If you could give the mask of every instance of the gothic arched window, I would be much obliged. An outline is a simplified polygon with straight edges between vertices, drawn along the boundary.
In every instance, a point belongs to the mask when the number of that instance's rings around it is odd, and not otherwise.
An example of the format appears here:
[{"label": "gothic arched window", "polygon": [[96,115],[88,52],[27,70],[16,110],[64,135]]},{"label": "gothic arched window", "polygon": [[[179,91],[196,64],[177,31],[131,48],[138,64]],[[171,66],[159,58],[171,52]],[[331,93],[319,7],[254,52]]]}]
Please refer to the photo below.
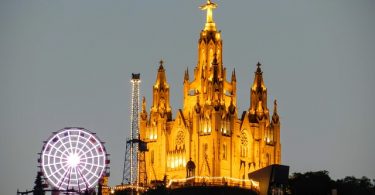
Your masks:
[{"label": "gothic arched window", "polygon": [[183,146],[185,137],[184,134],[183,130],[179,130],[177,133],[176,138],[176,145],[178,148],[182,148]]}]

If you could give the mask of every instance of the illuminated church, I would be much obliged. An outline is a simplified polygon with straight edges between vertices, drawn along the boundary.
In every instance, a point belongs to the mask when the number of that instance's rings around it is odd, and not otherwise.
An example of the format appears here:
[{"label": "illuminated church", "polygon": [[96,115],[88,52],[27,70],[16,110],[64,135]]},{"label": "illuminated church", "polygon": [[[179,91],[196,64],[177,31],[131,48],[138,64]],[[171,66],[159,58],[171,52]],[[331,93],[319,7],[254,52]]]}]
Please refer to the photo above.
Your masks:
[{"label": "illuminated church", "polygon": [[213,177],[226,177],[242,179],[247,178],[247,174],[254,171],[272,164],[281,164],[280,124],[276,100],[274,102],[272,116],[267,105],[267,89],[263,80],[263,73],[259,62],[256,67],[253,83],[249,85],[250,99],[250,107],[244,112],[238,111],[237,100],[236,75],[234,69],[231,74],[231,79],[227,80],[227,71],[223,64],[222,44],[221,33],[217,29],[213,17],[213,11],[218,5],[209,0],[199,8],[207,12],[205,27],[201,32],[198,44],[198,60],[191,79],[188,70],[185,71],[183,89],[183,105],[173,117],[170,102],[170,87],[167,81],[166,71],[161,60],[157,73],[156,81],[153,87],[151,107],[147,112],[145,97],[143,98],[140,116],[140,126],[139,131],[141,140],[147,143],[148,151],[145,155],[145,163],[148,183],[156,180],[185,178],[194,176]]}]

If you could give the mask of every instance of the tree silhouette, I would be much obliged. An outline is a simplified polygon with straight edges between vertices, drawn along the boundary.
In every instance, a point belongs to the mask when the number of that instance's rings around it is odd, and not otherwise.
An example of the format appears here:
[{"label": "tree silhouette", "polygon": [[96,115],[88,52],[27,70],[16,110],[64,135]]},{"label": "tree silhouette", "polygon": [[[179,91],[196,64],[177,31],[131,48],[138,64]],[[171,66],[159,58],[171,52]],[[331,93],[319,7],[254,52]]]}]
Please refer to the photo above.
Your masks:
[{"label": "tree silhouette", "polygon": [[307,172],[303,174],[299,173],[295,173],[290,177],[289,182],[290,186],[290,190],[293,195],[323,195],[330,194],[332,187],[332,181],[329,176],[327,171],[323,170],[325,171],[311,172]]},{"label": "tree silhouette", "polygon": [[328,171],[319,171],[317,172],[295,173],[289,178],[289,194],[298,195],[302,194],[305,195],[323,195],[330,194],[333,189],[337,189],[337,194],[342,195],[375,195],[375,180],[370,180],[369,178],[365,177],[358,179],[353,176],[348,176],[343,179],[340,179],[336,181],[331,180],[328,174]]},{"label": "tree silhouette", "polygon": [[35,183],[34,189],[33,190],[33,194],[36,195],[45,195],[45,193],[43,187],[42,172],[38,172],[34,183]]},{"label": "tree silhouette", "polygon": [[358,179],[353,176],[348,176],[343,179],[339,180],[337,180],[336,185],[336,189],[337,187],[338,194],[347,195],[355,194],[368,195],[374,195],[375,191],[374,186],[369,178],[365,177]]}]

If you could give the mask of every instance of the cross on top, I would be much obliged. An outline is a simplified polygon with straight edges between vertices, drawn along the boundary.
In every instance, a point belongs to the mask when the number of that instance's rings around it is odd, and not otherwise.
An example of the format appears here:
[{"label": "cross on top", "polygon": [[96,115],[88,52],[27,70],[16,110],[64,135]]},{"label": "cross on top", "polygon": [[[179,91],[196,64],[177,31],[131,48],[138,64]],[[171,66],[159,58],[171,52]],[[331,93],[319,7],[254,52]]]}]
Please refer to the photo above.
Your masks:
[{"label": "cross on top", "polygon": [[160,63],[161,67],[163,65],[164,61],[161,59],[159,63]]}]

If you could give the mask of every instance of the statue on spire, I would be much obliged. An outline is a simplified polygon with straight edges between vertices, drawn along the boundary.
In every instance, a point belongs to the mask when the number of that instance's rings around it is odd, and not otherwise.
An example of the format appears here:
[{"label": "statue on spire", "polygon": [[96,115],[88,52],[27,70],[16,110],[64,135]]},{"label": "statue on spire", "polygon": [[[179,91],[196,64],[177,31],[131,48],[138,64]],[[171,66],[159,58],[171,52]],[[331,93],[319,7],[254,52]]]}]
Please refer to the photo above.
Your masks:
[{"label": "statue on spire", "polygon": [[213,9],[217,9],[217,4],[210,1],[212,0],[207,0],[206,4],[200,6],[200,9],[203,10],[207,10],[206,20],[205,29],[203,30],[209,30],[216,31],[216,27],[215,23],[213,19]]}]

